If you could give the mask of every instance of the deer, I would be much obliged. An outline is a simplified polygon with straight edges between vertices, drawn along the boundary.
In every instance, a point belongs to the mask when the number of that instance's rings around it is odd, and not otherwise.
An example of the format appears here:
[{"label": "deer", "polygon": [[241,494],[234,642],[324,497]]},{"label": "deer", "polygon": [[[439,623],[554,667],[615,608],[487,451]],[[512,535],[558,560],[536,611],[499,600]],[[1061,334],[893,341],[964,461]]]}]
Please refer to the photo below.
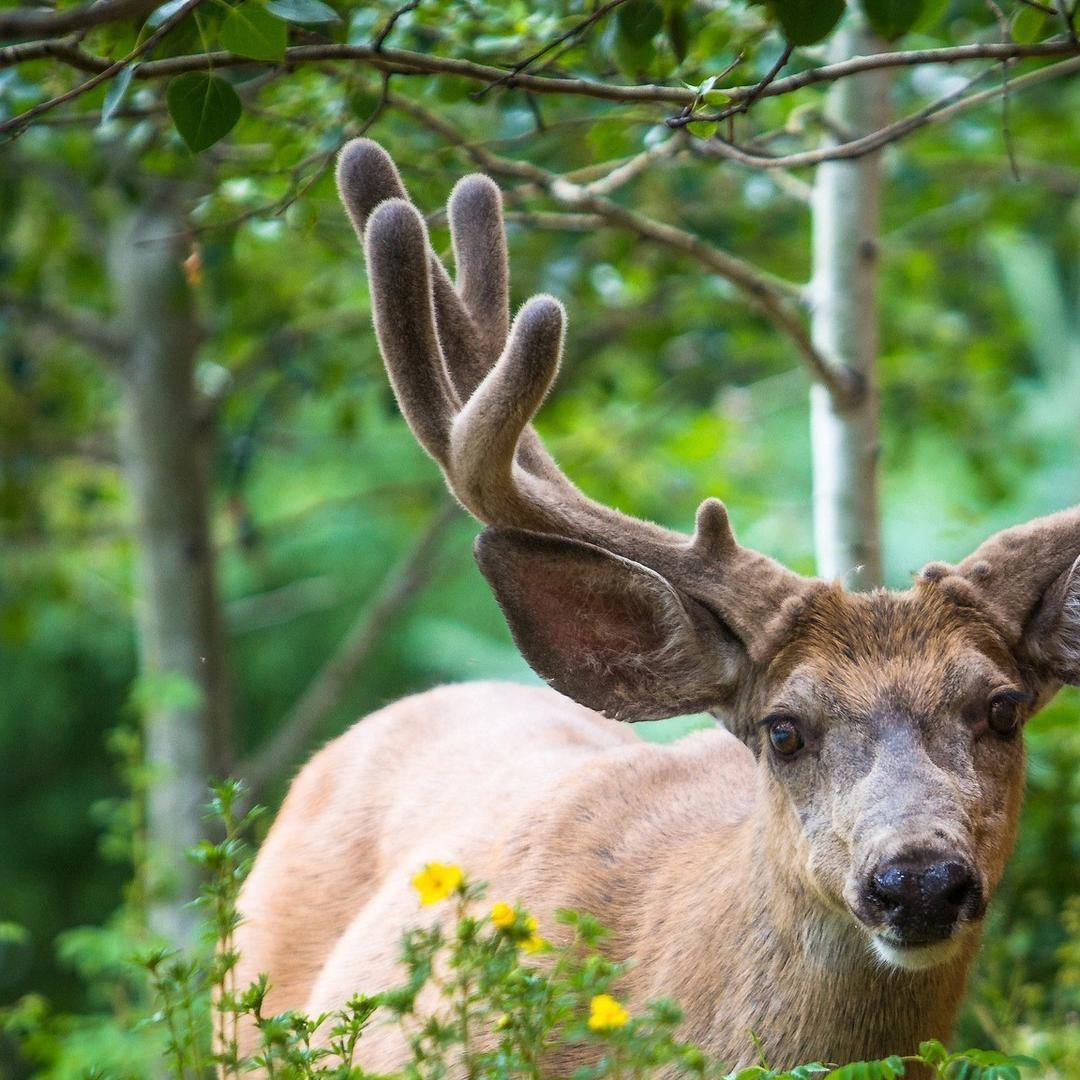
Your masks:
[{"label": "deer", "polygon": [[[609,953],[635,962],[621,978],[620,994],[632,1007],[668,995],[685,1010],[681,1035],[737,1068],[765,1056],[773,1067],[914,1053],[922,1039],[950,1037],[992,896],[1014,845],[1024,788],[1026,722],[1066,684],[1080,685],[1080,505],[998,532],[957,564],[929,563],[906,591],[849,592],[838,582],[806,578],[738,542],[721,501],[703,501],[691,536],[625,515],[590,499],[562,472],[530,424],[556,376],[563,347],[565,311],[551,295],[533,296],[510,321],[507,251],[499,188],[483,174],[461,178],[447,203],[456,276],[451,280],[390,156],[375,142],[357,139],[341,151],[337,173],[340,195],[365,252],[376,336],[401,412],[461,504],[484,525],[474,552],[523,656],[548,686],[480,682],[441,686],[383,707],[322,748],[297,774],[242,891],[237,939],[240,981],[269,975],[268,1010],[333,1011],[352,995],[397,985],[399,935],[422,918],[409,879],[425,862],[454,861],[499,897],[522,901],[551,936],[560,907],[590,912],[610,929]],[[640,740],[627,724],[695,712],[711,713],[717,724],[665,746]],[[399,1067],[407,1051],[396,1026],[365,1034],[361,1057],[369,1070]],[[550,1075],[569,1075],[588,1048],[564,1047],[552,1053]]]}]

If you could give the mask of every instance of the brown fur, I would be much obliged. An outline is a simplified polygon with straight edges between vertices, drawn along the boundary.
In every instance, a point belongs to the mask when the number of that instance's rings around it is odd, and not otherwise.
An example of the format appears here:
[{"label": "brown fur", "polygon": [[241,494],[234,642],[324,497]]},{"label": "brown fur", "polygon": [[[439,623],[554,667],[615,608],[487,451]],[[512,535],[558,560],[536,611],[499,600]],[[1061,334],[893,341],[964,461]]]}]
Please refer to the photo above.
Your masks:
[{"label": "brown fur", "polygon": [[[589,910],[612,930],[611,953],[636,960],[618,992],[635,1008],[660,995],[676,997],[686,1010],[685,1035],[735,1066],[755,1059],[752,1032],[774,1066],[912,1052],[923,1038],[949,1036],[984,916],[1013,844],[1023,788],[1024,744],[1007,720],[1024,720],[1067,682],[1080,683],[1080,507],[998,534],[958,566],[931,565],[910,592],[850,595],[836,585],[803,579],[736,542],[721,504],[705,501],[692,540],[588,501],[562,474],[528,425],[559,363],[563,310],[550,297],[530,300],[507,335],[506,267],[496,188],[482,177],[461,181],[450,203],[459,285],[451,284],[387,155],[364,140],[345,149],[339,169],[342,197],[367,247],[379,341],[405,415],[463,503],[487,524],[476,553],[526,658],[558,691],[486,683],[440,688],[383,709],[322,750],[297,777],[243,891],[240,981],[266,971],[272,984],[265,1010],[333,1011],[355,992],[382,990],[401,980],[396,953],[402,929],[423,921],[409,879],[426,861],[456,861],[496,899],[524,901],[552,937],[559,906]],[[907,930],[884,912],[882,872],[900,865],[963,872],[963,898],[943,925],[925,913]],[[645,744],[593,708],[630,721],[689,709],[706,707],[726,724],[668,747]],[[391,1070],[407,1052],[397,1028],[380,1027],[362,1040],[362,1060],[369,1070]],[[803,747],[787,757],[769,742],[777,723],[797,730]],[[587,1051],[563,1046],[548,1063],[552,1075],[568,1075]]]}]

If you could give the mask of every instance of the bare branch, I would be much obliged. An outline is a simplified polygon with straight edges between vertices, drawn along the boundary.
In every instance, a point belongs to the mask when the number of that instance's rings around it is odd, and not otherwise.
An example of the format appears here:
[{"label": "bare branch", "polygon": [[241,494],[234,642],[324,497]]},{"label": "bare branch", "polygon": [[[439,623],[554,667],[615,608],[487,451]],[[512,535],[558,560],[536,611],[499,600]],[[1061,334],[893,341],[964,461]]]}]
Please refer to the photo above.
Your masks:
[{"label": "bare branch", "polygon": [[0,40],[10,40],[33,37],[53,37],[127,19],[141,19],[159,6],[162,0],[98,0],[82,7],[65,9],[58,11],[46,8],[21,8],[0,13]]},{"label": "bare branch", "polygon": [[456,504],[448,503],[433,519],[396,570],[390,574],[377,594],[359,615],[330,659],[316,675],[283,721],[274,737],[250,759],[239,766],[237,771],[256,793],[298,760],[347,689],[349,683],[367,659],[391,620],[401,612],[428,580],[434,568],[434,556],[449,526],[461,513]]}]

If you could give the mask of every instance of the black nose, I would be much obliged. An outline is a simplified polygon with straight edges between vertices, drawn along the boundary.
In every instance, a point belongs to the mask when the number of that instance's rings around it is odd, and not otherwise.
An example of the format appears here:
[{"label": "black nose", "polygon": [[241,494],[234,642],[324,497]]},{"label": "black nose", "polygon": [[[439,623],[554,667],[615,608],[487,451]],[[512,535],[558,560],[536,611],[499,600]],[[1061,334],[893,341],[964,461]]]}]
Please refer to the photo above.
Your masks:
[{"label": "black nose", "polygon": [[948,937],[961,917],[975,917],[981,909],[981,885],[971,867],[961,861],[926,855],[907,855],[882,863],[871,875],[866,888],[867,907],[912,943],[938,940]]}]

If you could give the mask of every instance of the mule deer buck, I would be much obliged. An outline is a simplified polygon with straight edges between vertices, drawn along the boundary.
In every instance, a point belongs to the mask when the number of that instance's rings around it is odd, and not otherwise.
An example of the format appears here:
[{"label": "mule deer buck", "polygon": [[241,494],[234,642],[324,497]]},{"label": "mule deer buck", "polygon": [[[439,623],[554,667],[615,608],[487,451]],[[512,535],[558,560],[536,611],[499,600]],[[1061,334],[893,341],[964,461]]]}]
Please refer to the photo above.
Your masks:
[{"label": "mule deer buck", "polygon": [[[554,690],[492,683],[447,686],[400,701],[367,718],[319,752],[297,777],[242,893],[241,979],[269,973],[269,1009],[334,1010],[353,993],[396,985],[399,934],[419,916],[409,877],[429,860],[457,861],[497,897],[522,899],[547,931],[559,906],[590,911],[612,930],[611,952],[636,959],[620,990],[628,1004],[670,994],[685,1008],[684,1035],[733,1065],[756,1059],[751,1031],[774,1066],[912,1052],[923,1038],[949,1036],[987,908],[1014,842],[1024,779],[1023,724],[1066,683],[1080,684],[1080,507],[998,533],[958,565],[929,564],[907,592],[846,593],[839,583],[805,579],[737,542],[720,501],[702,503],[692,538],[618,513],[587,498],[563,475],[529,424],[557,371],[563,340],[563,308],[548,295],[529,299],[509,327],[507,266],[499,190],[483,175],[461,179],[448,202],[457,278],[451,283],[388,155],[372,141],[355,141],[341,153],[340,194],[365,247],[378,340],[404,416],[462,504],[485,525],[475,551],[525,657]],[[621,723],[707,710],[723,722],[669,746],[644,744]],[[366,1035],[368,1068],[390,1069],[405,1055],[396,1027]],[[553,1075],[570,1075],[579,1047],[551,1062]]]}]

